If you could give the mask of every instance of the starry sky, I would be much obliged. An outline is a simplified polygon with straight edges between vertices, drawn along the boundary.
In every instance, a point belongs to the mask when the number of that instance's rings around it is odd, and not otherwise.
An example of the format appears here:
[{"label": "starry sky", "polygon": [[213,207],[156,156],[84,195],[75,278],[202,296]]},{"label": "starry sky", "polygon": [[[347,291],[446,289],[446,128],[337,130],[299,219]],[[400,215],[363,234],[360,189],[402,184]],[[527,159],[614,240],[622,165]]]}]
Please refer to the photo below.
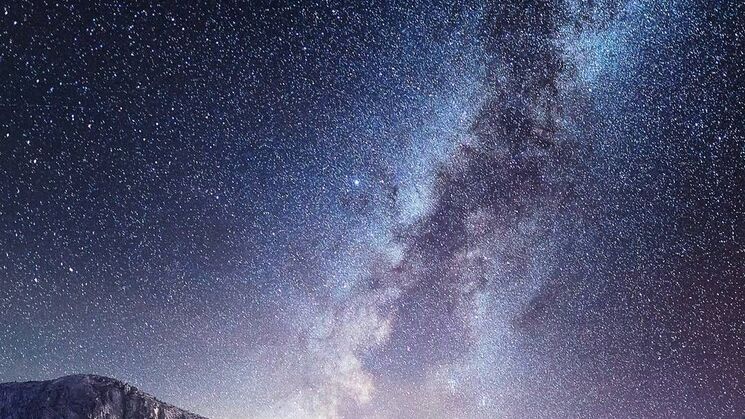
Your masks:
[{"label": "starry sky", "polygon": [[0,381],[48,379],[72,373],[96,373],[127,381],[167,402],[215,418],[734,417],[745,414],[745,92],[742,25],[745,3],[734,1],[522,1],[222,2],[18,1],[0,4]]}]

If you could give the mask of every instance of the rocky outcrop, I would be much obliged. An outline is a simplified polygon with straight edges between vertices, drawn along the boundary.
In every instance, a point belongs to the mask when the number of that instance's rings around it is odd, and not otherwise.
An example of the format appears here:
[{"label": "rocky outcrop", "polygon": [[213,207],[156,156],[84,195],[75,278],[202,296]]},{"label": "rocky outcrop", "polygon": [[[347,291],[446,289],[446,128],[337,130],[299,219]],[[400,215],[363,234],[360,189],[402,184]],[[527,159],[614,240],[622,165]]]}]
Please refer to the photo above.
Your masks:
[{"label": "rocky outcrop", "polygon": [[45,381],[10,383],[0,384],[0,419],[181,419],[206,419],[200,416],[164,403],[130,385],[111,378],[93,375],[72,375],[53,380]]}]

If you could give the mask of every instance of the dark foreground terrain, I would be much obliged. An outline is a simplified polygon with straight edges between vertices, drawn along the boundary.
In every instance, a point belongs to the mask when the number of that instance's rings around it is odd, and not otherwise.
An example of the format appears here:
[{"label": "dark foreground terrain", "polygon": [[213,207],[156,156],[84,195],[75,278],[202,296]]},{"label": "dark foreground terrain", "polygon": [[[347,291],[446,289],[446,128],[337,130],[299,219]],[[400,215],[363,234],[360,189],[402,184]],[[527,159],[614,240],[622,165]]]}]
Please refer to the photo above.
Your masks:
[{"label": "dark foreground terrain", "polygon": [[200,416],[162,402],[130,385],[111,378],[93,375],[71,375],[48,381],[16,382],[0,384],[0,419],[167,419],[205,419]]}]

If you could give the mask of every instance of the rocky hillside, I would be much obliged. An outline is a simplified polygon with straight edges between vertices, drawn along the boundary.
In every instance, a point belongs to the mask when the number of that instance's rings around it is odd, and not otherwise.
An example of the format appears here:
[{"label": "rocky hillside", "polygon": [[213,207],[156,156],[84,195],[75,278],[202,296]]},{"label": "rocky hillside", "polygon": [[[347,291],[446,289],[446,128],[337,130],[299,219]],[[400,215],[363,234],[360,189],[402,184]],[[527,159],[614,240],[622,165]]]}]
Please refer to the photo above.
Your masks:
[{"label": "rocky hillside", "polygon": [[174,419],[204,419],[204,418],[164,403],[132,386],[110,378],[92,375],[71,375],[54,380],[33,382],[9,383],[0,384],[0,419]]}]

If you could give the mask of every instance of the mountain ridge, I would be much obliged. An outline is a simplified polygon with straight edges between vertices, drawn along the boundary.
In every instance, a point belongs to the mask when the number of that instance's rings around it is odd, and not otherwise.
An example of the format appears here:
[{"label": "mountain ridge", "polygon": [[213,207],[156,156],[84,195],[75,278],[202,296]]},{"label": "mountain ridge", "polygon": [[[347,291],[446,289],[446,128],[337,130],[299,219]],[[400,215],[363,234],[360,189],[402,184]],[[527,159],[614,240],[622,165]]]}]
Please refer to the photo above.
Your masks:
[{"label": "mountain ridge", "polygon": [[91,374],[74,374],[50,380],[0,383],[0,419],[177,419],[206,419],[206,418],[161,401],[129,384],[109,377]]}]

